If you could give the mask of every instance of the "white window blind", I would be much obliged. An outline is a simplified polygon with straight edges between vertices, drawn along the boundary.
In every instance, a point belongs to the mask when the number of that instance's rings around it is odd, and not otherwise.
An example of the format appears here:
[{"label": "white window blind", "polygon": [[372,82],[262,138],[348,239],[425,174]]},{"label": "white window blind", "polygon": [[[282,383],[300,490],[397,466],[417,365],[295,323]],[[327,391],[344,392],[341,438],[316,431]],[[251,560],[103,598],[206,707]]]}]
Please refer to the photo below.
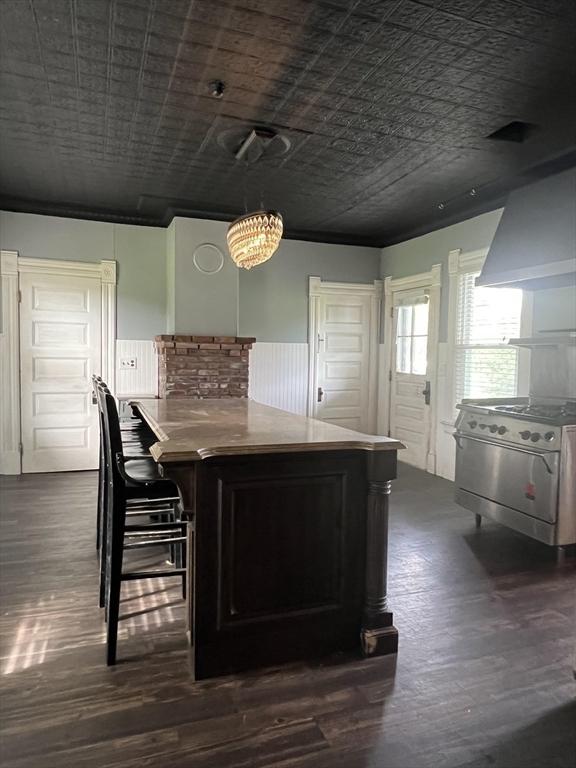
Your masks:
[{"label": "white window blind", "polygon": [[458,304],[455,351],[455,393],[457,403],[465,398],[515,397],[517,393],[518,363],[518,350],[507,345],[508,339],[520,335],[520,321],[522,305],[522,291],[517,289],[476,287],[475,279],[480,272],[467,272],[458,276]]}]

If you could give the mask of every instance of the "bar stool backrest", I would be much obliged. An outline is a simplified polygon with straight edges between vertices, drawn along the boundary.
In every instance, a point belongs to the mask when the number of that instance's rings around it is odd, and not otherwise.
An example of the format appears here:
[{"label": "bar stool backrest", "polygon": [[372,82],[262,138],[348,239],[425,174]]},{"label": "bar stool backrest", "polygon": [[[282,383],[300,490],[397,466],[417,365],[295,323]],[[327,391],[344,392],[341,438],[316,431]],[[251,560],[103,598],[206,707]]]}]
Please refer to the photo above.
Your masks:
[{"label": "bar stool backrest", "polygon": [[109,481],[120,480],[116,460],[117,454],[123,454],[122,442],[119,418],[115,400],[112,395],[106,387],[102,386],[98,390],[99,403],[103,418],[105,445],[105,459],[107,471],[109,475]]},{"label": "bar stool backrest", "polygon": [[91,377],[92,387],[93,391],[92,398],[92,404],[98,404],[97,388],[100,383],[103,383],[100,377],[93,374]]},{"label": "bar stool backrest", "polygon": [[105,509],[107,501],[107,475],[106,464],[107,460],[104,416],[100,400],[99,391],[100,387],[105,386],[103,381],[100,376],[92,375],[93,401],[98,407],[99,437],[99,466],[98,489],[97,514],[97,524],[96,547],[98,551],[101,551]]},{"label": "bar stool backrest", "polygon": [[100,391],[109,392],[109,390],[105,383],[99,377],[93,376],[92,381],[94,393],[94,398],[99,410],[100,437],[101,449],[101,458],[105,459],[106,445],[104,411],[100,395]]}]

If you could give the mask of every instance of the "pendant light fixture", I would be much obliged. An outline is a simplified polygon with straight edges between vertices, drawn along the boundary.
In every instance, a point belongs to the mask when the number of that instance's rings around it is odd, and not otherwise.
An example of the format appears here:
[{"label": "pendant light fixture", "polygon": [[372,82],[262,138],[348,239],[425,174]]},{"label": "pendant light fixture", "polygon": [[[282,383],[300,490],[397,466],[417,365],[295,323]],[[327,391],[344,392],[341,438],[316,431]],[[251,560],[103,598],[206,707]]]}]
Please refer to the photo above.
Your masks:
[{"label": "pendant light fixture", "polygon": [[238,267],[248,269],[267,261],[277,251],[283,232],[283,220],[281,215],[274,211],[259,211],[242,216],[230,224],[227,234],[227,241],[231,257]]},{"label": "pendant light fixture", "polygon": [[[268,260],[277,250],[283,234],[283,218],[277,211],[261,209],[251,213],[246,213],[232,222],[227,230],[227,242],[231,258],[239,268],[250,269]],[[235,153],[236,159],[245,161],[247,165],[253,165],[273,146],[280,147],[283,154],[290,145],[285,139],[269,129],[254,128]],[[278,154],[277,149],[269,154]]]}]

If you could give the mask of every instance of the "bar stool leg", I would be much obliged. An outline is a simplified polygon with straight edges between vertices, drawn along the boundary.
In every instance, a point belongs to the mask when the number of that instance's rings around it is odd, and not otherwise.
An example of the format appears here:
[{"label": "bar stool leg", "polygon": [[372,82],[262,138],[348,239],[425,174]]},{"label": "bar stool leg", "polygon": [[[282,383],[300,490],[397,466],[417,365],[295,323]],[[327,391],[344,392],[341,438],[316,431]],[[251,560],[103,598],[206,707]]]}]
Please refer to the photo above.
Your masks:
[{"label": "bar stool leg", "polygon": [[[172,546],[175,551],[175,567],[179,569],[182,568],[186,568],[187,553],[185,541]],[[186,587],[187,589],[186,573],[182,573],[182,595],[183,599],[186,599]],[[182,524],[181,535],[186,536],[186,524]]]},{"label": "bar stool leg", "polygon": [[107,561],[107,598],[106,602],[107,624],[107,665],[114,665],[116,661],[118,627],[121,587],[121,582],[123,555],[124,523],[124,514],[116,527],[112,525],[112,533]]},{"label": "bar stool leg", "polygon": [[101,539],[102,504],[103,469],[102,448],[100,450],[100,455],[98,477],[98,489],[97,512],[97,527],[96,548],[99,553],[102,544]]},{"label": "bar stool leg", "polygon": [[107,560],[109,556],[108,551],[108,527],[109,523],[108,519],[110,514],[108,506],[109,489],[105,486],[104,490],[103,507],[101,515],[100,532],[101,543],[100,552],[100,569],[99,592],[99,605],[102,609],[106,606],[107,584]]}]

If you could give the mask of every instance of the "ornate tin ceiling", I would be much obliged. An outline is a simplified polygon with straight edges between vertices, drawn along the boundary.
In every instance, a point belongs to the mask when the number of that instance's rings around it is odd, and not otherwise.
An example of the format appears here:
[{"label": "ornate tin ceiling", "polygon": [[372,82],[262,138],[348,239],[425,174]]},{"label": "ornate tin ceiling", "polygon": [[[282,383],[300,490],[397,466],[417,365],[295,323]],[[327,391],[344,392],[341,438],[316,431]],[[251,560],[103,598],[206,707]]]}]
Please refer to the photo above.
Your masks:
[{"label": "ornate tin ceiling", "polygon": [[[384,245],[496,206],[510,189],[552,169],[572,163],[576,132],[574,95],[576,3],[571,0],[339,0],[320,2],[302,0],[1,0],[1,206],[12,209],[167,225],[174,213],[229,219],[244,211],[245,187],[250,208],[258,205],[263,192],[266,206],[282,211],[288,234],[318,239]],[[223,132],[256,125],[272,126],[292,143],[289,154],[262,161],[247,174],[243,165],[234,162],[218,140]],[[525,130],[514,127],[507,132],[525,141],[486,138],[513,121],[530,124]],[[226,83],[222,98],[210,95],[216,79]]]}]

